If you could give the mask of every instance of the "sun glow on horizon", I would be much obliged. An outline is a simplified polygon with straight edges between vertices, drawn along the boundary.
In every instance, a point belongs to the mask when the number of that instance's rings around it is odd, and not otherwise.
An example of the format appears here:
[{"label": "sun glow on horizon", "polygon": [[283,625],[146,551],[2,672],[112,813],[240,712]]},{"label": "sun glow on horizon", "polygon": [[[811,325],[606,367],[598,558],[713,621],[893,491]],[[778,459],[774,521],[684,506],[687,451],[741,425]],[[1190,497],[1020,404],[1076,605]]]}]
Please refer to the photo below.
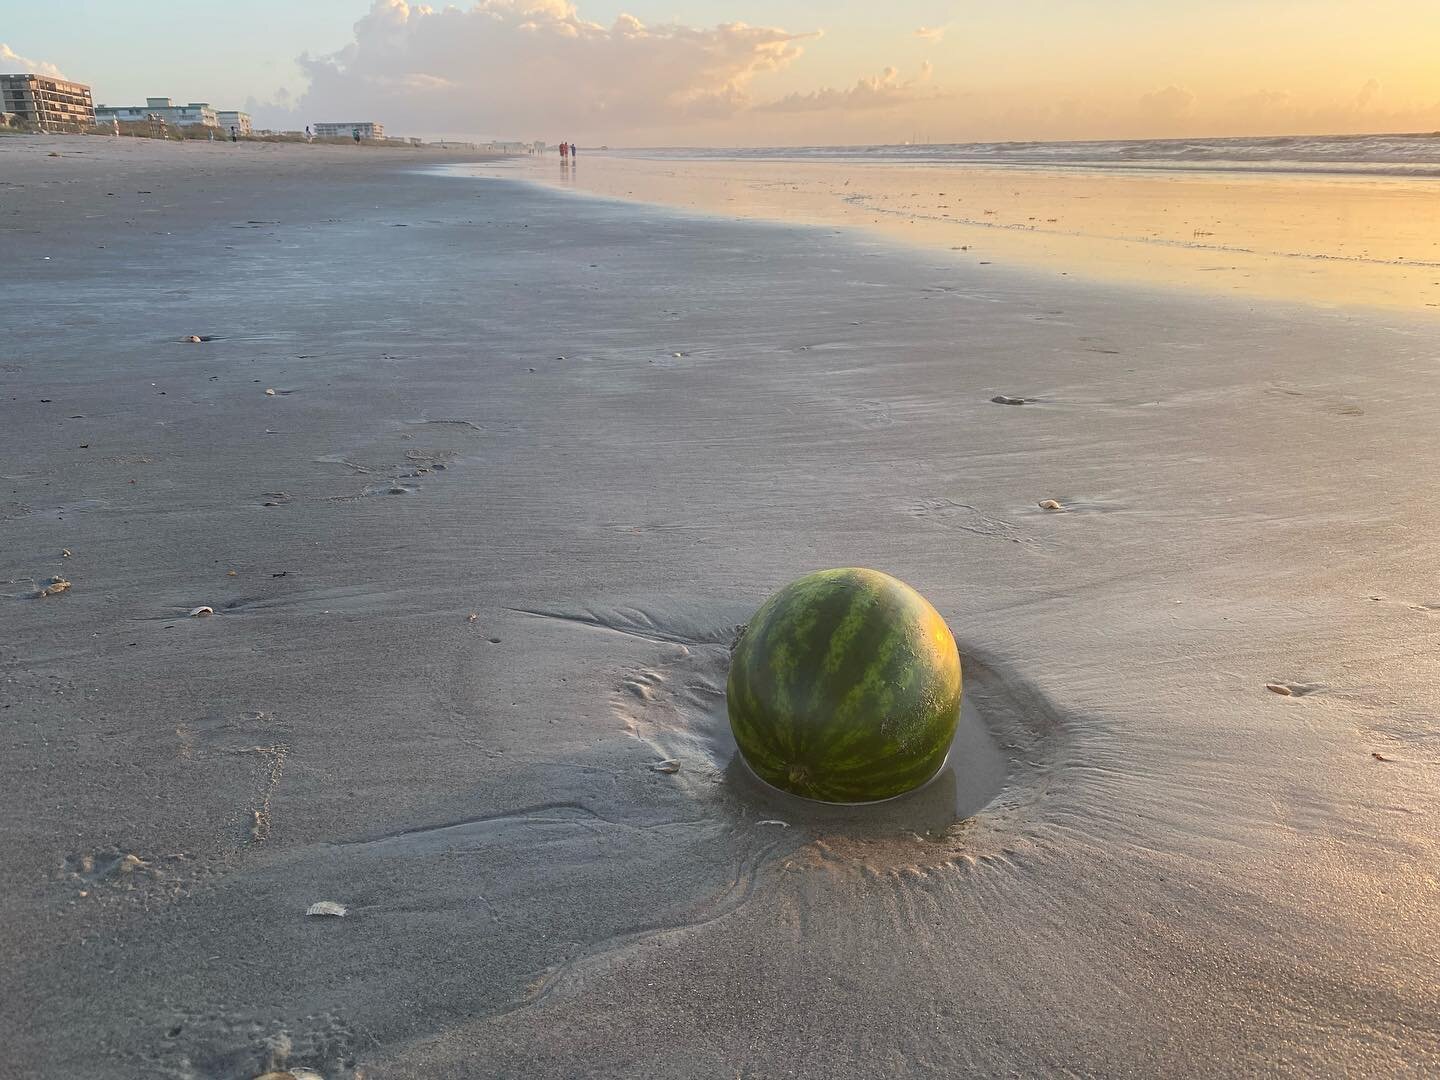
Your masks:
[{"label": "sun glow on horizon", "polygon": [[853,0],[830,4],[744,0],[487,0],[441,8],[390,0],[320,0],[301,16],[279,0],[258,0],[244,21],[218,2],[191,5],[214,16],[227,47],[218,57],[154,5],[95,11],[75,0],[61,1],[40,14],[7,13],[4,42],[17,62],[61,69],[112,103],[158,94],[249,107],[264,126],[297,127],[335,113],[373,115],[393,129],[424,135],[575,138],[584,142],[639,145],[756,145],[1132,138],[1440,130],[1440,6],[1427,0],[1222,0],[1176,0],[1163,6],[1131,0],[967,6],[935,0],[898,0],[882,9]]}]

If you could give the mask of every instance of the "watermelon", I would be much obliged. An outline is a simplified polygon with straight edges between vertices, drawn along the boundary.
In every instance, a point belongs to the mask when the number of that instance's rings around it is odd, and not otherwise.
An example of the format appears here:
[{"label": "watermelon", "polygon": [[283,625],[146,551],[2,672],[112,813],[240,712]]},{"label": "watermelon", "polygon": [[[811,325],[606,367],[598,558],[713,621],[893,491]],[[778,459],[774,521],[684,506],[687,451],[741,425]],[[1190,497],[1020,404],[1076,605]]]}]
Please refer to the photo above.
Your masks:
[{"label": "watermelon", "polygon": [[744,629],[733,650],[727,686],[727,710],[741,756],[757,776],[774,787],[809,799],[839,803],[873,802],[897,796],[927,783],[943,766],[957,727],[962,690],[961,665],[955,641],[945,621],[917,591],[891,576],[871,569],[845,568],[814,572],[789,584],[767,600]]}]

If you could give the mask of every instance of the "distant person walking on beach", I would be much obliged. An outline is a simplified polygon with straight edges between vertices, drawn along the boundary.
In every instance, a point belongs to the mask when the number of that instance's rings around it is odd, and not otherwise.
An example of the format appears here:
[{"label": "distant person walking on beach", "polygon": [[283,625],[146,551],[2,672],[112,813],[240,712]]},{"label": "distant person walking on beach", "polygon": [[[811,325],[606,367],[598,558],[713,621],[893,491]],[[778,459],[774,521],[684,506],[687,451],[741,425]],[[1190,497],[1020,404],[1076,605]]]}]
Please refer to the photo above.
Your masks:
[{"label": "distant person walking on beach", "polygon": [[563,141],[559,146],[559,152],[563,162],[568,156],[568,145]]},{"label": "distant person walking on beach", "polygon": [[570,145],[570,154],[572,161],[578,158],[578,148],[579,147],[572,143]]},{"label": "distant person walking on beach", "polygon": [[305,129],[305,137],[307,144],[313,143],[314,136],[313,136],[310,125],[307,125]]},{"label": "distant person walking on beach", "polygon": [[357,146],[361,143],[361,132],[359,127],[352,129],[352,136],[354,141]]},{"label": "distant person walking on beach", "polygon": [[232,125],[230,129],[232,143],[238,142],[238,131],[237,127]]}]

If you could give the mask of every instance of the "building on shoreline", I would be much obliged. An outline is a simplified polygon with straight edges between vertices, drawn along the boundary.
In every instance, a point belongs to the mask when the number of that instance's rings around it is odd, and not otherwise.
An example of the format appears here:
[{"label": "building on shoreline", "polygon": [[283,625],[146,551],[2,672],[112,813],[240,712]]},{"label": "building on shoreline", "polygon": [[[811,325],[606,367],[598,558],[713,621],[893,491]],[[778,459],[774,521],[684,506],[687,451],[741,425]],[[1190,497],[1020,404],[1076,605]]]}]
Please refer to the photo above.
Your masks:
[{"label": "building on shoreline", "polygon": [[332,123],[324,123],[318,122],[313,125],[314,133],[317,138],[353,138],[357,131],[361,140],[379,140],[384,138],[384,125],[379,122]]},{"label": "building on shoreline", "polygon": [[250,114],[236,110],[219,110],[217,114],[219,125],[226,133],[235,128],[239,136],[246,137],[253,135],[253,123]]},{"label": "building on shoreline", "polygon": [[152,118],[159,118],[172,127],[201,126],[219,128],[220,124],[216,110],[208,103],[190,103],[186,105],[175,105],[169,97],[147,97],[145,106],[123,106],[115,107],[102,104],[94,109],[95,122],[104,126],[116,121],[123,123],[141,122]]},{"label": "building on shoreline", "polygon": [[21,125],[36,128],[42,131],[85,131],[94,126],[96,115],[89,86],[43,75],[29,74],[0,74],[0,112],[14,115]]}]

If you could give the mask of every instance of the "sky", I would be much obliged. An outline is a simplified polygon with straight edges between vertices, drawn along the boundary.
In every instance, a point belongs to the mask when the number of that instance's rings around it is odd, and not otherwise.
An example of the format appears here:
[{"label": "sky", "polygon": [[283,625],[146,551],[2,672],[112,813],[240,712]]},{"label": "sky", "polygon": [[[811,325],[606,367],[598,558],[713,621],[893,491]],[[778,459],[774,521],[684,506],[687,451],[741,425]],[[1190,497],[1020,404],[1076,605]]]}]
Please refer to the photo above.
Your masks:
[{"label": "sky", "polygon": [[428,6],[395,0],[99,0],[0,0],[0,70],[55,70],[92,86],[97,104],[137,104],[152,95],[250,110],[260,126],[291,130],[322,121],[379,120],[392,134],[426,137],[539,139],[622,146],[787,145],[1135,138],[1440,130],[1440,0],[828,0],[483,0]]}]

